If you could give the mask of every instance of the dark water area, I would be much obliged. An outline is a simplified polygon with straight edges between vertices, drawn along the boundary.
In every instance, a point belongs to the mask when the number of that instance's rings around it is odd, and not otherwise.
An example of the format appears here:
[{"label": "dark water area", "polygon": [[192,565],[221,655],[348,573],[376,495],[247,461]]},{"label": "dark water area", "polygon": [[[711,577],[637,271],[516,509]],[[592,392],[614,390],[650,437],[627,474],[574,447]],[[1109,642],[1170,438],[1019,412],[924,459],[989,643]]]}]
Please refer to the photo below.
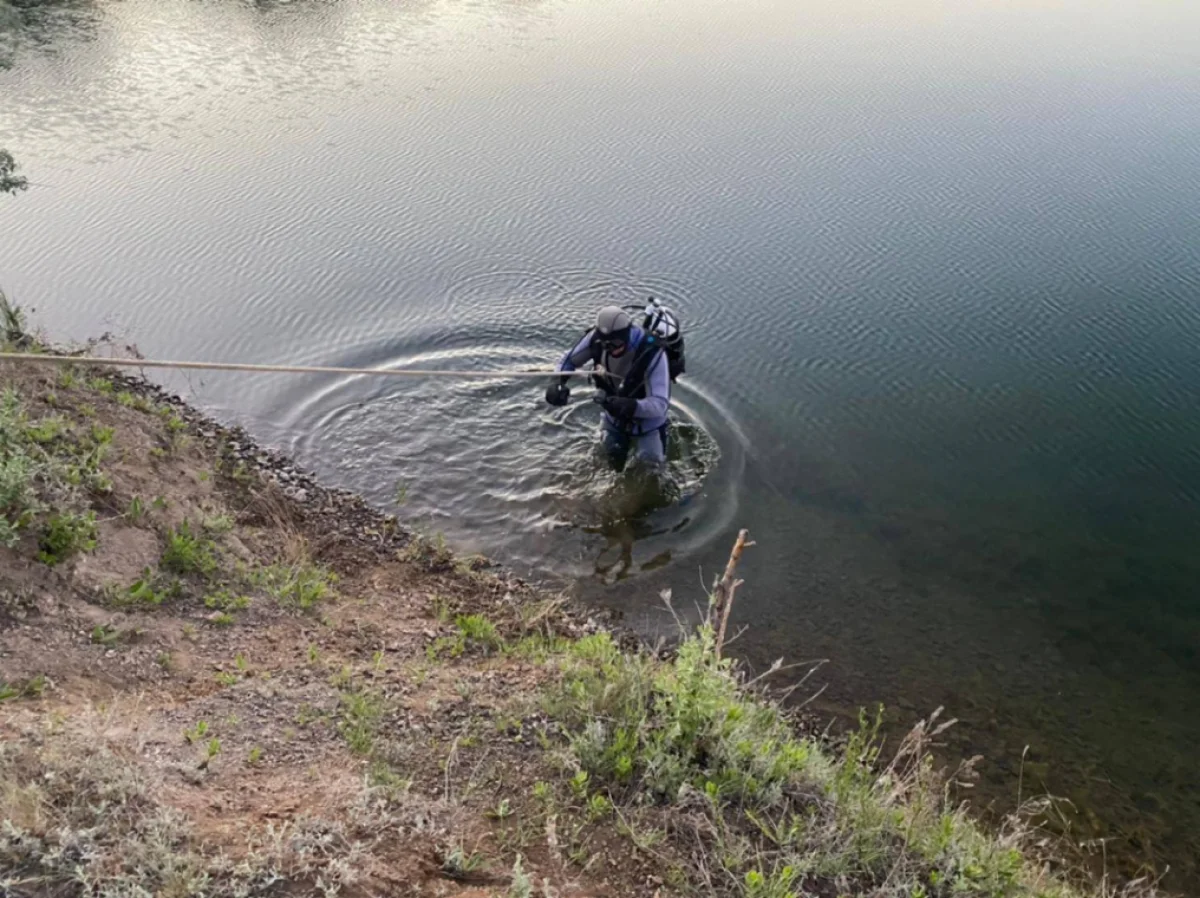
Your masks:
[{"label": "dark water area", "polygon": [[665,626],[656,594],[667,586],[689,607],[742,526],[758,541],[743,561],[738,645],[750,661],[825,658],[816,708],[841,715],[878,700],[900,726],[943,704],[962,721],[948,751],[985,754],[986,801],[1012,803],[1025,746],[1024,791],[1044,787],[1076,803],[1075,837],[1108,839],[1114,865],[1157,864],[1181,890],[1200,886],[1200,409],[1200,5],[1163,2],[896,2],[537,0],[245,3],[185,0],[76,1],[19,9],[0,3],[0,139],[35,184],[23,196],[0,198],[0,284],[60,340],[114,332],[149,356],[275,363],[517,368],[553,362],[603,303],[663,297],[686,323],[690,370],[674,394],[679,443],[669,493],[646,512],[639,489],[595,464],[591,404],[551,411],[530,382],[180,376],[169,383],[342,485],[359,490],[462,547],[563,582],[648,629]]}]

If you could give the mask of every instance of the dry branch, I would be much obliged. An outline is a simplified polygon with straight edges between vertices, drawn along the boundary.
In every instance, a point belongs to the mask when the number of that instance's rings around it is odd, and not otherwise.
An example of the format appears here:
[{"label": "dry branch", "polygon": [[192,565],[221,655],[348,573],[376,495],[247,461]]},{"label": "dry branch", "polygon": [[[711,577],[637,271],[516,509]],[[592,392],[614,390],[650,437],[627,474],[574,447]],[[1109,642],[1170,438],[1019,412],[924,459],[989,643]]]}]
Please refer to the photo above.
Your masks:
[{"label": "dry branch", "polygon": [[739,532],[726,566],[724,573],[713,589],[710,622],[715,624],[717,629],[715,648],[716,656],[720,658],[725,638],[728,621],[736,589],[744,582],[735,578],[736,567],[745,548],[755,544],[748,540],[748,530],[742,528]]}]

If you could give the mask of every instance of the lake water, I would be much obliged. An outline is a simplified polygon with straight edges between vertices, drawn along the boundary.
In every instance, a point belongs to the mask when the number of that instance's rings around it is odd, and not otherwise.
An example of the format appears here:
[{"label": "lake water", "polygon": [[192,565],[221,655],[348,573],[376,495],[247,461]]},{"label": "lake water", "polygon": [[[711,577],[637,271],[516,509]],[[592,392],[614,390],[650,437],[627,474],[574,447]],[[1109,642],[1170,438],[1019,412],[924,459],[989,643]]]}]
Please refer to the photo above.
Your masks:
[{"label": "lake water", "polygon": [[944,703],[961,721],[949,751],[986,754],[987,800],[1012,804],[1023,749],[1025,793],[1043,786],[1075,800],[1077,837],[1111,839],[1109,857],[1171,866],[1174,885],[1200,886],[1200,553],[1200,4],[1157,0],[895,0],[660,0],[441,0],[263,3],[128,0],[1,10],[0,138],[36,185],[18,198],[0,197],[0,283],[58,339],[114,332],[149,356],[274,363],[514,368],[551,363],[606,301],[662,297],[686,324],[690,369],[674,395],[681,446],[667,503],[649,512],[637,487],[600,469],[592,453],[594,405],[548,410],[538,382],[190,376],[168,382],[339,484],[359,490],[461,546],[560,581],[649,629],[663,626],[656,593],[666,585],[689,608],[743,526],[758,542],[743,560],[739,646],[750,661],[827,658],[815,707],[838,715],[878,699],[900,725]]}]

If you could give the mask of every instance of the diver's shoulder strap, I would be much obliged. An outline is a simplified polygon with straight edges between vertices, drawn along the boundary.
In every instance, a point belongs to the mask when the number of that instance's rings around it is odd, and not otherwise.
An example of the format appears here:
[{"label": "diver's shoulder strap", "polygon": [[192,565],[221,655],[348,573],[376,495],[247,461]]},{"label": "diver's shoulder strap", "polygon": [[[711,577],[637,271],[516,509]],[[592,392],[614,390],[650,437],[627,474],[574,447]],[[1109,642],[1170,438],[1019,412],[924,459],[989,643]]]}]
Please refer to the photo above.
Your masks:
[{"label": "diver's shoulder strap", "polygon": [[639,393],[643,393],[652,367],[665,351],[652,335],[647,334],[638,349],[630,369],[624,378],[617,393],[621,396],[640,398]]}]

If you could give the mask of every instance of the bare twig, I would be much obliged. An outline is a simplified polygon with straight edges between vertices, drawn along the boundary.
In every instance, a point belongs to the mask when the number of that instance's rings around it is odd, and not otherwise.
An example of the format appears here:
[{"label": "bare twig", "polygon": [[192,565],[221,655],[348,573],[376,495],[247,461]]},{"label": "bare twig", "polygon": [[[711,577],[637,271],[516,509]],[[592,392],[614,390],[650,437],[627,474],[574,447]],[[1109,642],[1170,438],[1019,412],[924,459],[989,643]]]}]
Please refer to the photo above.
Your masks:
[{"label": "bare twig", "polygon": [[748,540],[748,530],[742,528],[739,532],[722,577],[714,586],[710,622],[718,622],[715,650],[715,654],[719,659],[724,643],[728,621],[736,589],[743,581],[735,579],[736,566],[744,549],[755,544]]}]

